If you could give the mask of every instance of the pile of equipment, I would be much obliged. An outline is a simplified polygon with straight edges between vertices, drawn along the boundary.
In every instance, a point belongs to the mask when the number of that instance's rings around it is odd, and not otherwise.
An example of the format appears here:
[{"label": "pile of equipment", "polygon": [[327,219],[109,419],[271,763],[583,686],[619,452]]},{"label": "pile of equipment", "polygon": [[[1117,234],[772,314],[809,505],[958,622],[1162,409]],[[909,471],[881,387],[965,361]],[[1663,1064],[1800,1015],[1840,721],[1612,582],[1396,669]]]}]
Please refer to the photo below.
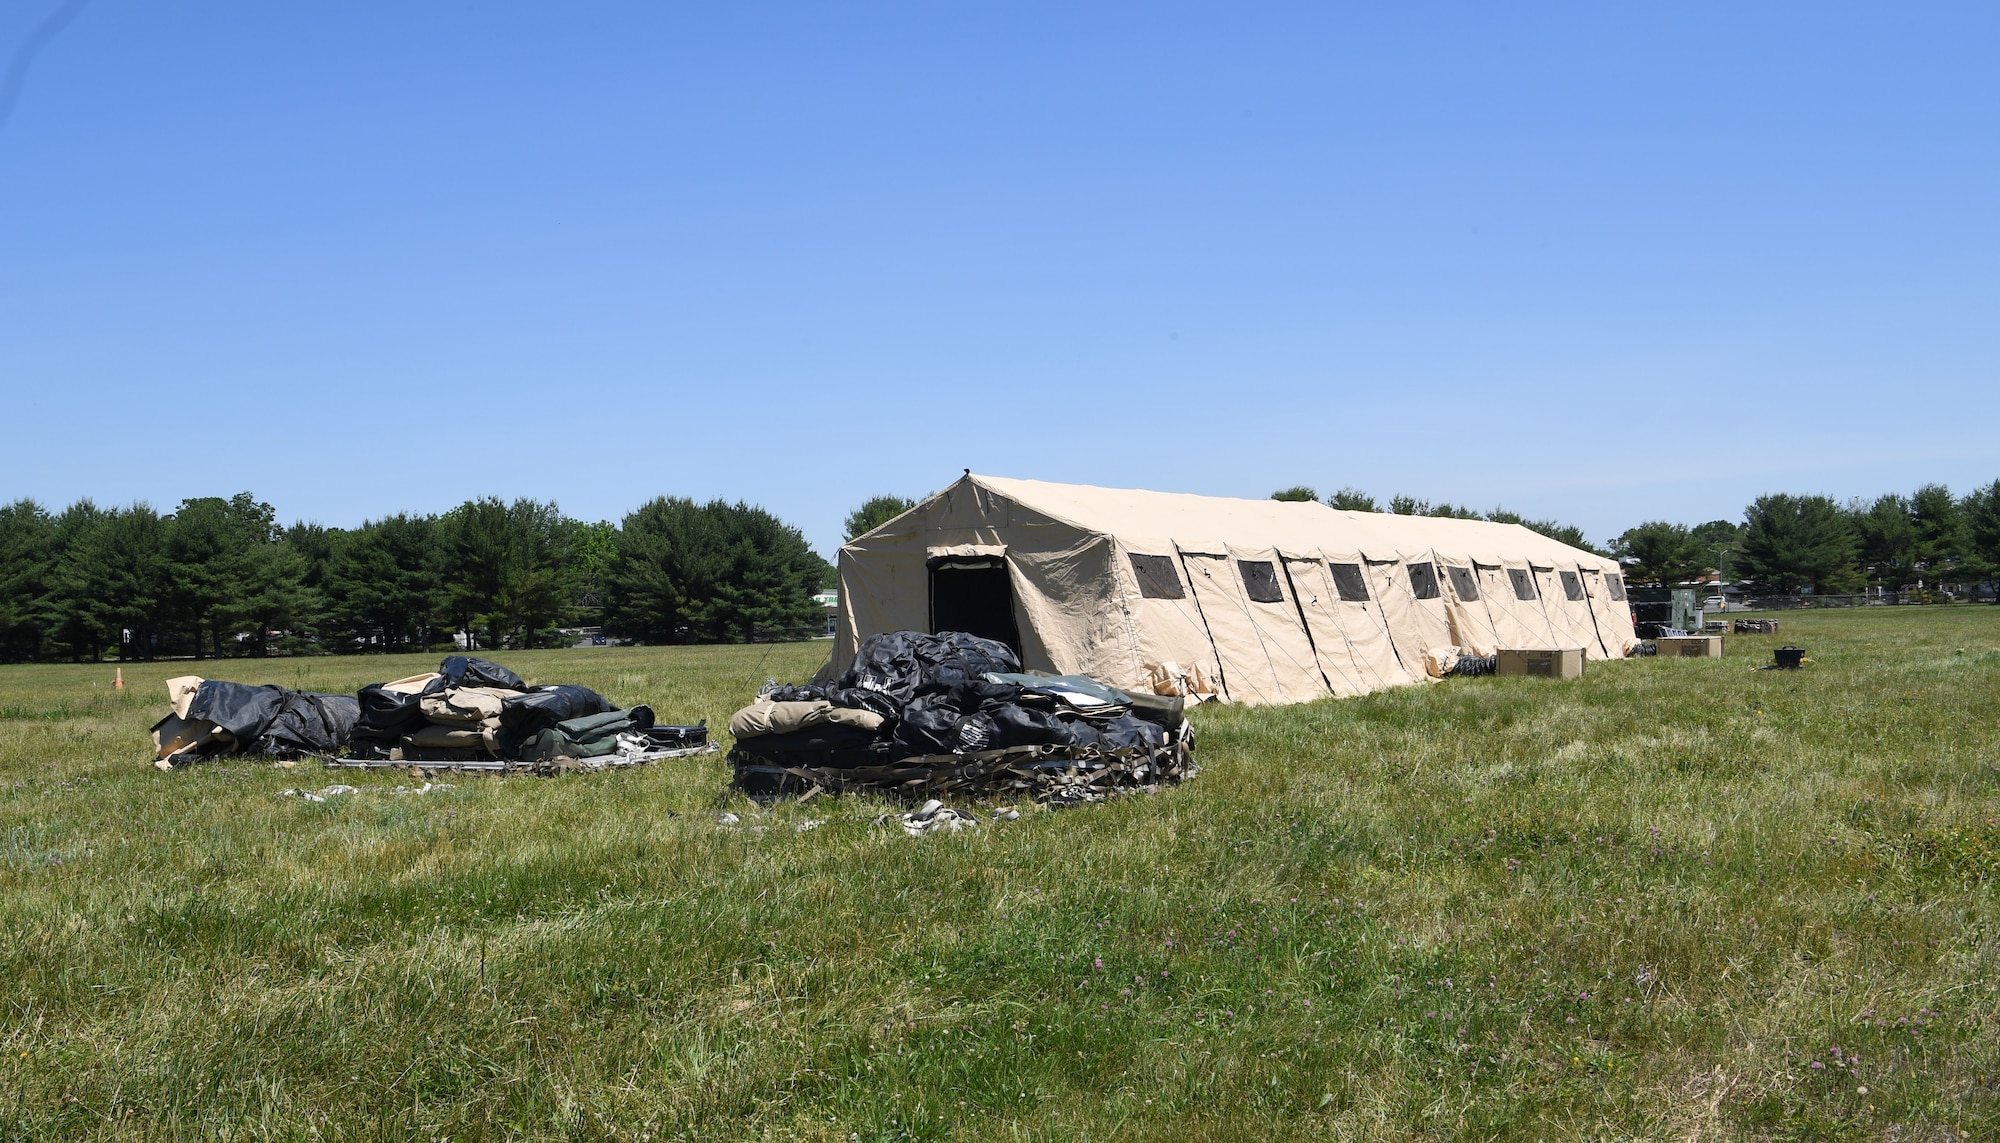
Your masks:
[{"label": "pile of equipment", "polygon": [[622,710],[588,687],[561,684],[529,686],[509,668],[468,655],[446,657],[437,672],[369,685],[358,693],[360,713],[349,743],[348,756],[329,763],[357,768],[416,764],[428,769],[551,770],[640,763],[707,749],[706,726],[659,726],[651,709],[643,704]]},{"label": "pile of equipment", "polygon": [[280,758],[317,755],[330,767],[377,768],[416,766],[426,770],[554,771],[631,765],[714,750],[705,725],[659,726],[649,706],[621,709],[589,688],[564,684],[531,686],[507,667],[479,658],[456,655],[445,658],[438,671],[364,687],[355,695],[314,694],[188,677],[167,684],[174,711],[153,727],[156,764],[163,769],[226,753],[248,753]]},{"label": "pile of equipment", "polygon": [[755,702],[732,715],[728,730],[737,741],[729,756],[736,786],[755,796],[867,788],[914,798],[956,792],[1025,796],[1057,804],[1096,801],[1121,788],[1152,788],[1193,775],[1192,734],[1178,696],[1132,695],[1083,676],[1025,675],[1014,652],[1004,644],[961,633],[898,631],[868,637],[847,673],[823,685],[765,686]]}]

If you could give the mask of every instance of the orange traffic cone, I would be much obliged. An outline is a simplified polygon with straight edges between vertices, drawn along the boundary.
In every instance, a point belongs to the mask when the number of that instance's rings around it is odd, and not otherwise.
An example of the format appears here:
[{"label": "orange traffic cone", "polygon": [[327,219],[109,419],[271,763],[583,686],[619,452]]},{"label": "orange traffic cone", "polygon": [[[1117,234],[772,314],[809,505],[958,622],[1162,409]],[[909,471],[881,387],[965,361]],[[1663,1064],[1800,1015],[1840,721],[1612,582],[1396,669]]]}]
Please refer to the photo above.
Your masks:
[{"label": "orange traffic cone", "polygon": [[114,689],[124,689],[125,685],[122,678],[122,668],[117,668],[115,676],[114,685]]}]

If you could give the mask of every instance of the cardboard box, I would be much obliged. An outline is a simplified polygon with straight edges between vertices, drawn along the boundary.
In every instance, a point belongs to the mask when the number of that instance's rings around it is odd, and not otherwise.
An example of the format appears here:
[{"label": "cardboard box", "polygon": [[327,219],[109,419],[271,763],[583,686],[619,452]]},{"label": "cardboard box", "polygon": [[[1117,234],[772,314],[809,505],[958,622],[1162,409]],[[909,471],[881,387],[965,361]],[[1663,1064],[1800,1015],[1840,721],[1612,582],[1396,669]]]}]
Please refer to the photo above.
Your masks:
[{"label": "cardboard box", "polygon": [[1496,673],[1500,675],[1516,675],[1563,678],[1581,678],[1584,667],[1583,649],[1502,649],[1497,652]]},{"label": "cardboard box", "polygon": [[1719,636],[1692,636],[1663,637],[1656,640],[1660,657],[1688,657],[1719,658],[1723,657],[1723,637]]}]

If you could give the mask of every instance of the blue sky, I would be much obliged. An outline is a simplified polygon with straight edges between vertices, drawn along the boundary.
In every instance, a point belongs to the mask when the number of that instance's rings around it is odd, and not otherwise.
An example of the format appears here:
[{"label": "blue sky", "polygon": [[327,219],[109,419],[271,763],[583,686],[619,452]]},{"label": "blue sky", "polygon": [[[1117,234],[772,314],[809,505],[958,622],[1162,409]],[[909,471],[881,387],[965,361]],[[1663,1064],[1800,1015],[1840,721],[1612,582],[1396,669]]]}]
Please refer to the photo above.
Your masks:
[{"label": "blue sky", "polygon": [[[975,472],[1252,497],[1295,482],[1422,496],[1575,521],[1600,541],[1641,520],[1733,518],[1761,491],[1869,494],[1940,480],[1960,491],[2000,478],[1994,395],[2000,338],[2000,9],[1990,5],[1077,6],[153,5],[97,0],[33,55],[0,136],[0,380],[7,406],[0,496],[154,503],[250,489],[292,518],[338,525],[487,494],[555,499],[573,516],[614,519],[659,493],[760,502],[830,553],[844,512],[875,492],[923,493]],[[56,3],[0,8],[0,59],[12,58]]]}]

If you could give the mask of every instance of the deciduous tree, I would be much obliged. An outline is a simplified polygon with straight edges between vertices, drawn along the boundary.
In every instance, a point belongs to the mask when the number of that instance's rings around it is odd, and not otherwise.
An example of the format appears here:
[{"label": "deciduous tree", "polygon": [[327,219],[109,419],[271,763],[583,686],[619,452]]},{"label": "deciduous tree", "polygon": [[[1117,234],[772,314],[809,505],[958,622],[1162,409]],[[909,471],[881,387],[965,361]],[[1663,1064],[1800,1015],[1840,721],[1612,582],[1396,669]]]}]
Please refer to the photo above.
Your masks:
[{"label": "deciduous tree", "polygon": [[844,538],[850,540],[868,532],[900,515],[916,505],[916,501],[893,495],[880,495],[871,498],[849,514],[844,522]]},{"label": "deciduous tree", "polygon": [[1663,521],[1650,521],[1625,531],[1614,544],[1615,553],[1626,566],[1627,581],[1673,584],[1698,577],[1708,570],[1699,544],[1685,525]]}]

